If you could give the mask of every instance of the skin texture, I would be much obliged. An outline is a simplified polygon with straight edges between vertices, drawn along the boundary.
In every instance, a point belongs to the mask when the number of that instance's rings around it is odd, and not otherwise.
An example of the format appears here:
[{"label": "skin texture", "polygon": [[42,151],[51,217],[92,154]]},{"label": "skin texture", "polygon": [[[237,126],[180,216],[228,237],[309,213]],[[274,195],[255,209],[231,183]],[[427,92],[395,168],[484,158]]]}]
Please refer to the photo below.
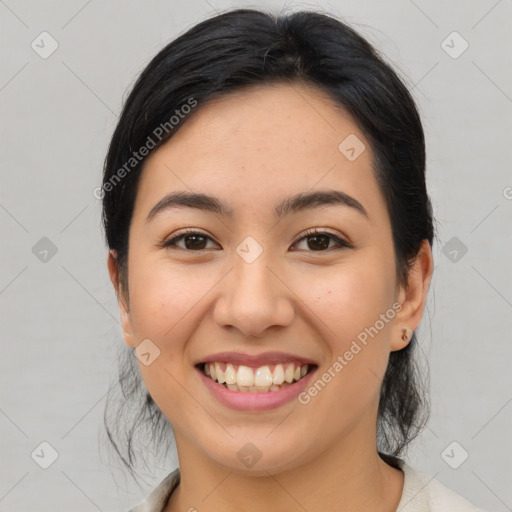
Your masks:
[{"label": "skin texture", "polygon": [[[114,250],[108,256],[108,269],[118,296],[125,342],[133,348],[148,337],[161,352],[149,367],[139,362],[140,373],[152,397],[174,428],[182,480],[167,505],[166,512],[195,508],[201,511],[296,511],[302,507],[309,512],[372,510],[395,512],[402,493],[404,475],[381,460],[376,449],[376,425],[379,392],[390,352],[405,347],[408,342],[401,339],[403,328],[415,329],[421,320],[433,266],[429,243],[424,240],[406,288],[398,286],[389,216],[373,172],[371,145],[349,115],[342,112],[318,89],[302,84],[275,84],[253,88],[215,100],[193,112],[173,138],[147,158],[141,179],[130,229],[128,269],[129,302],[121,289]],[[277,350],[310,358],[318,362],[317,376],[327,370],[367,326],[371,326],[398,301],[402,308],[307,406],[294,400],[272,411],[235,411],[220,404],[202,383],[193,364],[211,353],[234,350],[254,354]],[[370,220],[347,206],[333,205],[295,213],[277,222],[273,216],[273,206],[288,195],[320,189],[338,189],[356,198],[368,210]],[[200,192],[216,196],[235,210],[233,219],[189,208],[175,208],[145,222],[150,209],[168,193],[177,190]],[[207,236],[201,252],[183,238],[176,248],[163,248],[158,245],[182,228],[194,228]],[[352,245],[339,248],[334,239],[322,250],[303,234],[314,227],[332,233]],[[261,245],[263,253],[250,265],[236,253],[236,247],[249,235]],[[337,147],[349,134],[355,134],[367,147],[357,159],[351,162]],[[262,457],[251,469],[244,466],[236,454],[248,441],[256,445]]]}]

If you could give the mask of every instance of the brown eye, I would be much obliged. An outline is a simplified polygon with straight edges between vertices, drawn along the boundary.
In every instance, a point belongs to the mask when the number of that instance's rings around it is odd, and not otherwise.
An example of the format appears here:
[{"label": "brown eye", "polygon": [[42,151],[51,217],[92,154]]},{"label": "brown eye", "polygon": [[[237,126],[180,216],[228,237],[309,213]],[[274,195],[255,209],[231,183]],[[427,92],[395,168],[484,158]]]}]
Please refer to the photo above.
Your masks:
[{"label": "brown eye", "polygon": [[[162,247],[169,248],[176,248],[191,251],[199,251],[206,250],[207,241],[212,239],[206,235],[199,232],[189,231],[190,232],[183,233],[170,239],[165,241],[162,245]],[[183,240],[185,247],[176,245]]]},{"label": "brown eye", "polygon": [[[307,244],[306,252],[326,252],[331,249],[335,250],[343,248],[348,248],[352,246],[349,243],[335,235],[325,231],[320,231],[316,228],[306,233],[295,245],[305,240]],[[192,231],[186,231],[163,242],[161,246],[165,248],[174,249],[179,249],[191,252],[196,252],[206,250],[208,241],[213,241],[210,237],[200,232]],[[335,242],[338,247],[329,247],[331,242]],[[177,244],[183,242],[183,246]]]},{"label": "brown eye", "polygon": [[325,252],[329,247],[330,242],[333,241],[339,246],[337,248],[350,247],[350,244],[335,235],[325,231],[320,231],[315,228],[315,229],[306,233],[297,243],[306,240],[307,246],[310,250],[307,252]]}]

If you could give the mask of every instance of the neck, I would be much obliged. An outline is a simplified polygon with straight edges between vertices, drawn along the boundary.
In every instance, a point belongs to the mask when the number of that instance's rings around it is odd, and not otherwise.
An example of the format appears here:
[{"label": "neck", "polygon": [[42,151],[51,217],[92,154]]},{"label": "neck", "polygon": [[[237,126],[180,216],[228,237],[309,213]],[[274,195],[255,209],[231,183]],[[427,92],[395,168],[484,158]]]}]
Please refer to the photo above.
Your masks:
[{"label": "neck", "polygon": [[302,510],[310,512],[321,512],[327,510],[337,510],[343,512],[354,512],[366,509],[382,512],[395,512],[403,492],[403,473],[384,462],[378,454],[371,437],[362,438],[361,431],[353,431],[351,439],[342,439],[334,446],[301,465],[278,473],[266,472],[266,476],[254,476],[238,473],[216,463],[199,451],[176,431],[175,435],[180,463],[180,484],[172,494],[164,512],[190,511],[197,510],[204,512],[228,512],[242,510],[246,512],[284,512]]}]

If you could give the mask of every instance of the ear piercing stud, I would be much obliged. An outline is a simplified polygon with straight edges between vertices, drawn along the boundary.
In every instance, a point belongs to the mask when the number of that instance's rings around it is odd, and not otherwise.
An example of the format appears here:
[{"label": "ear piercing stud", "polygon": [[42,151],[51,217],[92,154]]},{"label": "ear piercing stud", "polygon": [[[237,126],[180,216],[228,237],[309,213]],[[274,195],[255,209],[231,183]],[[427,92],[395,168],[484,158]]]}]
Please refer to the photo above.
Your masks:
[{"label": "ear piercing stud", "polygon": [[408,334],[409,329],[405,328],[403,329],[402,330],[402,339],[403,341],[407,341],[409,338]]}]

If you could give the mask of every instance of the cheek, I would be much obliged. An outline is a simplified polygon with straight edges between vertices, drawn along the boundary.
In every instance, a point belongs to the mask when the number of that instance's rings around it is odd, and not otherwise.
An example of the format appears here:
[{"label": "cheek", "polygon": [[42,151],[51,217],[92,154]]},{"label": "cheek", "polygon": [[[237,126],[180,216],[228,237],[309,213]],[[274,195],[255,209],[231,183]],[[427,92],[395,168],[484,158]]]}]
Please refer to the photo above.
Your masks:
[{"label": "cheek", "polygon": [[395,311],[391,308],[393,301],[393,274],[390,270],[389,261],[376,251],[361,251],[357,256],[347,260],[335,268],[331,267],[324,275],[318,274],[302,282],[298,294],[310,308],[308,318],[315,318],[315,331],[320,332],[330,356],[318,378],[327,384],[318,383],[316,388],[323,391],[312,390],[320,410],[325,412],[324,421],[335,424],[357,418],[378,394],[389,356],[389,332]]},{"label": "cheek", "polygon": [[[294,286],[294,290],[308,308],[304,309],[304,314],[310,317],[312,311],[318,320],[317,325],[323,326],[322,330],[326,340],[330,340],[333,349],[344,351],[347,344],[361,332],[373,325],[392,306],[393,290],[389,269],[378,255],[368,251],[366,255],[362,253],[335,266],[321,269],[305,278],[299,276]],[[381,330],[386,331],[388,324]]]},{"label": "cheek", "polygon": [[[139,265],[134,257],[133,265],[134,270],[130,282],[130,291],[131,309],[135,324],[134,328],[140,336],[159,339],[172,339],[174,333],[187,327],[192,323],[190,319],[194,314],[194,308],[211,285],[208,281],[211,277],[204,274],[200,274],[191,269],[185,269],[170,265],[168,261],[163,260],[148,262]],[[205,277],[206,281],[200,277]]]},{"label": "cheek", "polygon": [[[176,424],[192,421],[185,413],[190,396],[184,389],[181,383],[185,382],[188,376],[189,367],[186,358],[186,344],[193,335],[198,326],[202,297],[213,284],[213,277],[196,272],[191,268],[187,269],[173,265],[167,260],[146,258],[143,263],[134,256],[130,284],[130,295],[132,319],[135,334],[139,342],[149,338],[160,350],[159,356],[148,366],[138,362],[141,375],[150,394],[168,419]],[[200,414],[201,409],[189,408],[192,416]],[[182,411],[178,417],[177,411]]]}]

